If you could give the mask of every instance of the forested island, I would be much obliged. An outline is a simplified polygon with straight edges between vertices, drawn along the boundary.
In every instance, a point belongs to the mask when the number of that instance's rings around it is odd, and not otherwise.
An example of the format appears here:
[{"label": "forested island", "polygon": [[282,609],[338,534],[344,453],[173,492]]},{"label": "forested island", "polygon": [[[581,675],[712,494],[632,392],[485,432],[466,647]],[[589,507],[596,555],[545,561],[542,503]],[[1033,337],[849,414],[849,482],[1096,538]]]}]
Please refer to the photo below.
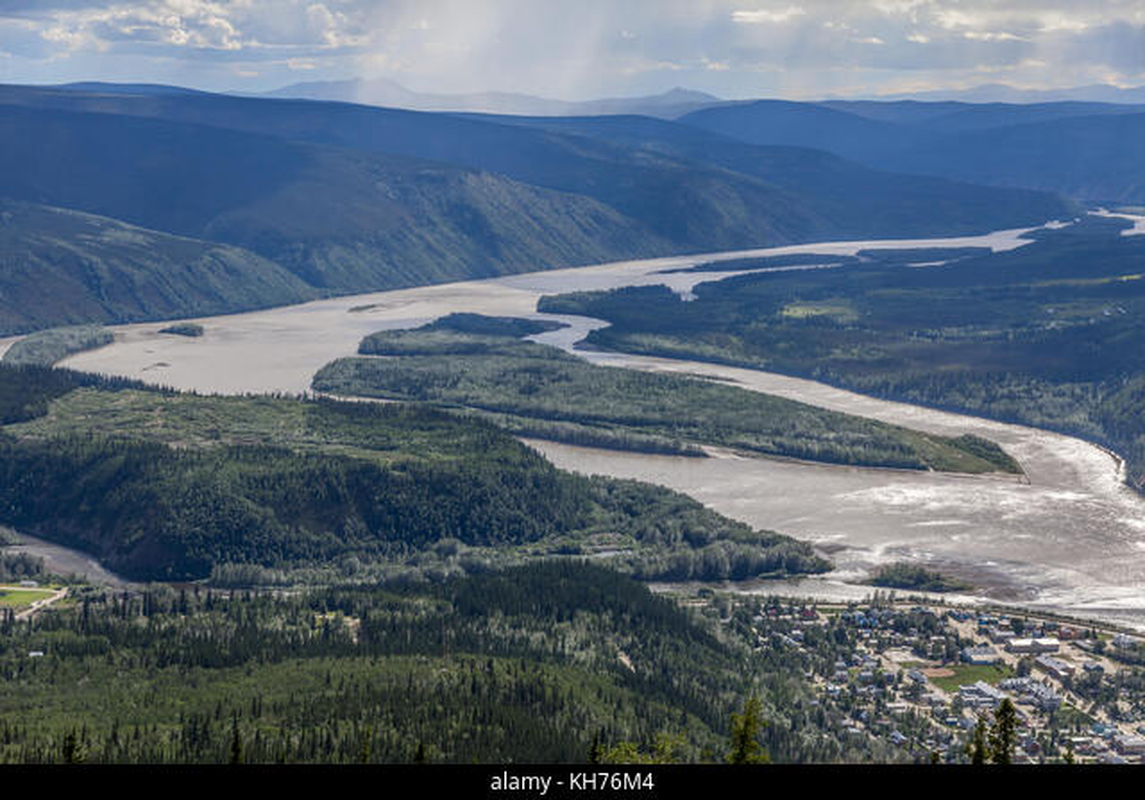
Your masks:
[{"label": "forested island", "polygon": [[867,583],[874,586],[899,589],[942,593],[943,592],[965,591],[972,588],[968,583],[946,576],[939,572],[917,565],[905,563],[896,563],[879,567]]},{"label": "forested island", "polygon": [[447,319],[416,330],[383,331],[365,338],[359,349],[366,358],[341,359],[321,369],[313,380],[314,389],[332,394],[427,402],[442,406],[475,410],[520,435],[645,451],[693,454],[704,444],[727,447],[750,453],[844,464],[969,472],[1019,471],[1016,464],[996,445],[976,437],[945,438],[700,379],[598,366],[552,347],[518,340],[516,329],[475,333],[453,329]]}]

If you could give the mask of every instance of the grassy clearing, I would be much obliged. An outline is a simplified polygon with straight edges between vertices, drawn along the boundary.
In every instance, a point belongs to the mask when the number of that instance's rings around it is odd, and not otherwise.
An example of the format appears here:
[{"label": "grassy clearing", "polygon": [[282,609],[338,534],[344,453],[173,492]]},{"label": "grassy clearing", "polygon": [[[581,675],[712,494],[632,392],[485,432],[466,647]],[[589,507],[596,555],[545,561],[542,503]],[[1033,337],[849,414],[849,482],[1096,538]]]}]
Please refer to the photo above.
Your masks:
[{"label": "grassy clearing", "polygon": [[935,677],[930,679],[931,683],[941,690],[948,692],[956,692],[960,686],[973,684],[980,681],[993,685],[1013,675],[1013,671],[1010,667],[1003,665],[981,665],[960,664],[948,666],[955,674],[944,677]]},{"label": "grassy clearing", "polygon": [[20,587],[4,586],[0,588],[0,608],[8,608],[19,610],[29,607],[34,603],[51,597],[56,592],[46,589],[33,589]]},{"label": "grassy clearing", "polygon": [[841,322],[851,322],[857,319],[857,315],[853,307],[848,303],[842,302],[838,303],[825,302],[821,303],[790,303],[781,310],[781,316],[794,319],[804,319],[812,317],[829,317]]}]

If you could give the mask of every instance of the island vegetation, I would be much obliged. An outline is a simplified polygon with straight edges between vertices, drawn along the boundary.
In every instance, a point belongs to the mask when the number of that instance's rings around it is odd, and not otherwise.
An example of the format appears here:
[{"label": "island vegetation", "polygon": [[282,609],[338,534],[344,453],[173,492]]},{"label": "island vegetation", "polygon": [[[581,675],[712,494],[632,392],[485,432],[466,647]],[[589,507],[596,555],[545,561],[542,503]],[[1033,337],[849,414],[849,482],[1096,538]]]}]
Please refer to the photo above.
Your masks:
[{"label": "island vegetation", "polygon": [[114,341],[114,335],[107,329],[97,326],[75,326],[71,327],[48,329],[31,334],[13,343],[2,358],[4,364],[21,365],[51,366],[70,355],[104,346]]},{"label": "island vegetation", "polygon": [[327,365],[313,378],[314,389],[331,394],[426,402],[445,407],[458,407],[483,413],[515,433],[582,443],[574,436],[580,431],[597,432],[598,444],[625,448],[686,453],[703,445],[724,446],[749,453],[845,464],[970,472],[1014,471],[1015,464],[996,446],[979,439],[952,439],[935,436],[696,378],[598,366],[558,349],[499,335],[454,332],[432,327],[406,331],[383,331],[364,338],[359,351],[369,356],[384,355],[401,358],[348,358]]},{"label": "island vegetation", "polygon": [[202,325],[195,323],[178,323],[160,329],[159,333],[194,338],[200,337],[204,335],[204,329]]},{"label": "island vegetation", "polygon": [[881,587],[942,593],[947,592],[966,591],[972,588],[970,584],[919,565],[902,562],[879,567],[867,582],[870,585]]}]

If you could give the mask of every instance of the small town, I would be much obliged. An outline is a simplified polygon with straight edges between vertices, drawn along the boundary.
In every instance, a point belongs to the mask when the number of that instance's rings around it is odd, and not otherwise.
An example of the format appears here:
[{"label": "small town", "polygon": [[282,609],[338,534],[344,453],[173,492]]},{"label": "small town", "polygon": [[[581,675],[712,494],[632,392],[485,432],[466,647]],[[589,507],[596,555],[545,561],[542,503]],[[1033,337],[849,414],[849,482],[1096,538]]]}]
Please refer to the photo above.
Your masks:
[{"label": "small town", "polygon": [[798,660],[817,696],[811,701],[849,736],[883,741],[898,749],[909,762],[968,763],[976,726],[991,727],[998,707],[1008,699],[1017,713],[1012,763],[1074,763],[1145,764],[1145,648],[1140,637],[1079,621],[1064,622],[1021,611],[997,612],[899,600],[876,593],[869,601],[850,605],[822,604],[777,598],[728,599],[708,597],[716,609],[731,612],[720,620],[755,638],[757,654]]}]

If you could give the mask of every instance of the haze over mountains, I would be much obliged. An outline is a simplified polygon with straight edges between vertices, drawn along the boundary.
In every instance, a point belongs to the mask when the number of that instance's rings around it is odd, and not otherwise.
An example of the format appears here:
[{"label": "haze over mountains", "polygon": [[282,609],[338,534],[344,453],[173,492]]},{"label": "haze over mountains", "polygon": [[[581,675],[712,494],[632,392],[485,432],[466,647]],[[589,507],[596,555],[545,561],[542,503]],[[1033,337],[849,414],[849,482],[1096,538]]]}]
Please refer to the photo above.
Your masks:
[{"label": "haze over mountains", "polygon": [[992,83],[961,90],[938,90],[882,95],[877,100],[956,101],[975,103],[1040,103],[1073,101],[1134,104],[1145,103],[1145,86],[1123,87],[1107,84],[1096,84],[1060,89],[1023,89],[1000,83]]},{"label": "haze over mountains", "polygon": [[1078,103],[1019,105],[922,104],[911,101],[887,104],[835,101],[819,105],[763,100],[703,109],[680,118],[679,122],[759,145],[803,145],[827,150],[871,167],[961,179],[980,183],[1046,189],[1089,202],[1145,202],[1145,106]]},{"label": "haze over mountains", "polygon": [[[341,102],[220,95],[166,86],[88,83],[59,87],[0,86],[0,196],[17,202],[28,228],[6,234],[25,251],[52,229],[51,253],[69,247],[68,269],[43,270],[43,293],[68,274],[57,312],[18,313],[25,289],[0,295],[2,334],[86,318],[107,322],[229,311],[333,293],[351,293],[621,259],[781,245],[816,240],[954,235],[1025,226],[1077,215],[1077,201],[1138,202],[1144,198],[1145,107],[1094,103],[1024,105],[855,101],[726,103],[678,91],[654,98],[558,106],[577,115],[433,113]],[[173,270],[187,262],[99,245],[60,209],[89,213],[87,226],[135,230],[162,253],[225,245],[231,267],[212,278],[213,305],[200,296],[185,303],[124,300],[99,281],[78,274],[136,275],[136,269]],[[634,103],[655,106],[647,114],[602,114]],[[665,110],[695,102],[704,106],[671,120]]]},{"label": "haze over mountains", "polygon": [[529,115],[560,116],[622,114],[639,114],[670,119],[706,106],[723,102],[720,98],[706,93],[677,87],[658,95],[626,98],[610,98],[586,101],[564,101],[506,92],[486,92],[467,94],[446,94],[414,92],[393,81],[384,79],[368,80],[353,80],[298,83],[258,95],[262,97],[335,101],[426,111],[463,111]]},{"label": "haze over mountains", "polygon": [[[539,116],[568,116],[614,114],[638,114],[673,119],[704,107],[740,102],[721,98],[708,93],[677,87],[657,95],[580,101],[567,101],[509,92],[481,92],[465,94],[424,93],[413,91],[390,79],[350,79],[343,80],[300,82],[262,93],[234,93],[251,96],[338,101],[417,110],[442,111],[462,111]],[[1107,84],[1097,84],[1059,89],[1026,89],[1000,83],[988,83],[965,89],[948,89],[882,94],[864,99],[881,103],[900,101],[1026,104],[1077,102],[1112,104],[1145,104],[1145,86],[1123,87]],[[69,88],[89,89],[97,84],[69,84]],[[841,97],[832,100],[846,101],[851,98]]]}]

